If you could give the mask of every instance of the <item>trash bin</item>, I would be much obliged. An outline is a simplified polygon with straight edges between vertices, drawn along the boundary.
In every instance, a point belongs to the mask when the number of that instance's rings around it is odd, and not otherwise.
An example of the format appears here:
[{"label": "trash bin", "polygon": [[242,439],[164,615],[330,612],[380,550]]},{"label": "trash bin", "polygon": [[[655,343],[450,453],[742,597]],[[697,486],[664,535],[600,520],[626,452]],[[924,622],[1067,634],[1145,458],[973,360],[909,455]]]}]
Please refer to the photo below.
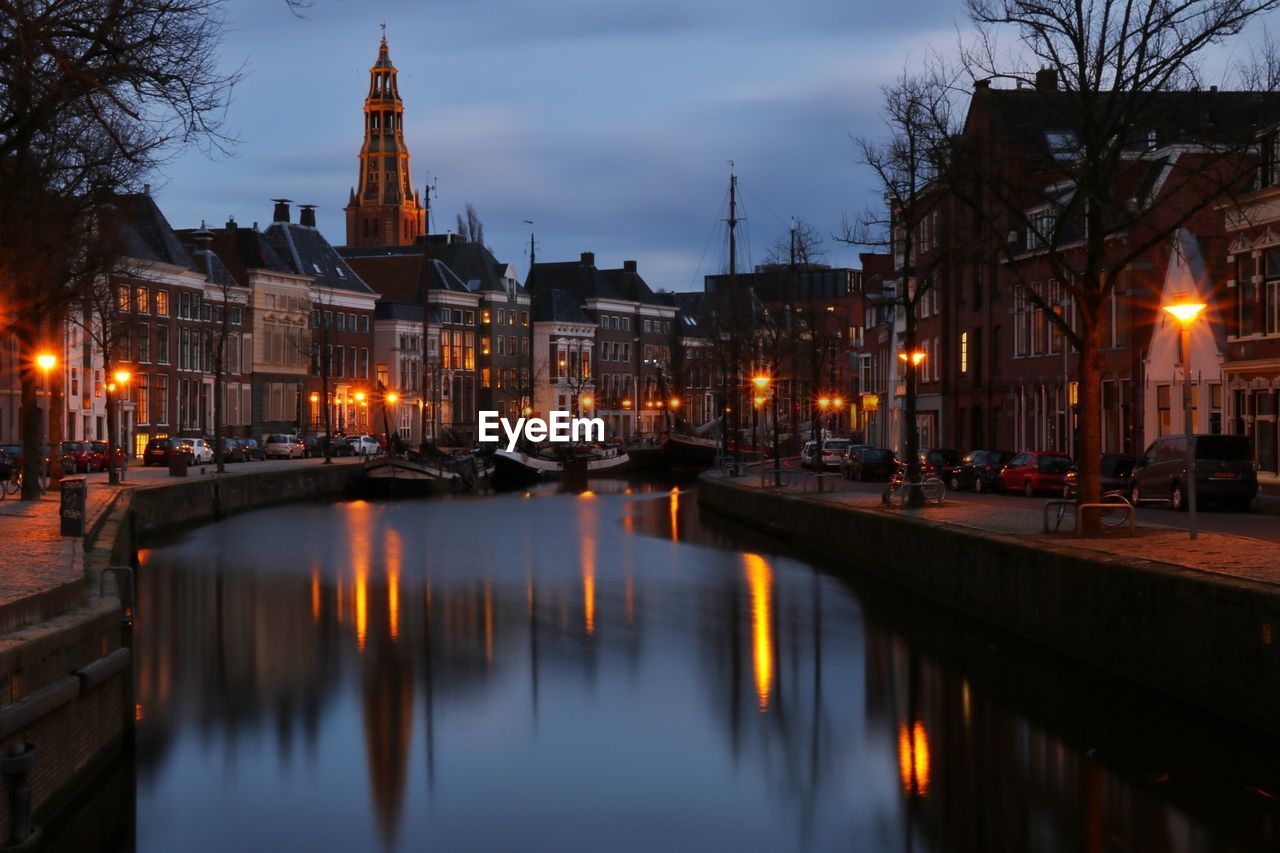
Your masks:
[{"label": "trash bin", "polygon": [[169,474],[173,477],[186,477],[190,460],[190,455],[184,452],[170,451],[169,456]]},{"label": "trash bin", "polygon": [[60,527],[62,536],[83,537],[85,533],[87,498],[87,479],[83,476],[64,476],[61,481],[60,502]]}]

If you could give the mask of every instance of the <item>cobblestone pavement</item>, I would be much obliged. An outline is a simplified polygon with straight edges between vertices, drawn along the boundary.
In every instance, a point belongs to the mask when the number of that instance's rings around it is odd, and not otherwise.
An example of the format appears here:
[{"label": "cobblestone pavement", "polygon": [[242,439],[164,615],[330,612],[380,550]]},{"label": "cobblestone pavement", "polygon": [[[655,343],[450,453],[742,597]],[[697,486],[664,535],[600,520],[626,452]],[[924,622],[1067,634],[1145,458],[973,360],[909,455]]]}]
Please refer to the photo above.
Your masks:
[{"label": "cobblestone pavement", "polygon": [[[0,501],[0,605],[74,581],[84,571],[83,540],[72,537],[61,537],[59,527],[60,496],[52,489],[38,501],[24,502],[12,496]],[[167,468],[134,466],[127,470],[125,484],[109,486],[105,472],[87,475],[88,482],[86,531],[90,529],[98,516],[122,489],[145,487],[171,482]],[[318,460],[280,460],[227,465],[227,476],[284,468],[324,464]],[[194,466],[188,474],[191,479],[201,477],[200,466]],[[334,464],[357,464],[359,459],[334,459]],[[216,476],[213,465],[207,465],[203,476]]]},{"label": "cobblestone pavement", "polygon": [[[1150,522],[1150,517],[1163,518],[1174,514],[1168,511],[1139,508],[1137,533],[1131,538],[1123,535],[1123,531],[1109,531],[1103,539],[1079,539],[1075,535],[1069,512],[1063,523],[1063,532],[1047,534],[1043,533],[1043,499],[995,498],[964,492],[948,495],[943,505],[914,509],[898,509],[884,506],[879,496],[884,484],[848,484],[837,477],[823,478],[823,493],[817,493],[817,478],[794,471],[780,491],[879,512],[904,513],[930,521],[1018,537],[1059,547],[1076,548],[1113,556],[1142,559],[1220,575],[1280,585],[1280,544],[1263,538],[1201,530],[1196,540],[1190,540],[1187,530]],[[755,472],[735,482],[755,488],[767,488]],[[1256,516],[1270,536],[1280,524],[1273,516]]]}]

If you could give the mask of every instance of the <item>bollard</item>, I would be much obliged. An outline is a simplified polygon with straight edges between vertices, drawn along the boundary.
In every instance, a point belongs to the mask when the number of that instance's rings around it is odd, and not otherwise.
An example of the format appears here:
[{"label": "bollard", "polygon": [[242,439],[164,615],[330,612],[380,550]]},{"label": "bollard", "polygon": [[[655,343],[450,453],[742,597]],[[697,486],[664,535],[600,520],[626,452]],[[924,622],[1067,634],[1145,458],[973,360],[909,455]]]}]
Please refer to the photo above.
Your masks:
[{"label": "bollard", "polygon": [[84,537],[87,506],[87,479],[83,476],[66,476],[61,480],[60,493],[60,531],[62,536]]},{"label": "bollard", "polygon": [[33,798],[28,774],[39,756],[40,750],[36,745],[28,742],[15,742],[10,744],[7,757],[0,759],[0,776],[10,777],[10,845],[16,846],[28,841],[34,830],[31,823]]}]

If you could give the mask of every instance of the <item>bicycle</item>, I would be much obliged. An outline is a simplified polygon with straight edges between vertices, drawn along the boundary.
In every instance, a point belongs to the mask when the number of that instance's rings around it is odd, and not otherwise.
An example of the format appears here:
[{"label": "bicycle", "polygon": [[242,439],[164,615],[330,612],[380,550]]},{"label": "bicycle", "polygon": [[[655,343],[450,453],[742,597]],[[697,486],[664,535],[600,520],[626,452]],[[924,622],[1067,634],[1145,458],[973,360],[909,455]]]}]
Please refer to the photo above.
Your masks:
[{"label": "bicycle", "polygon": [[882,502],[886,505],[902,508],[908,504],[911,489],[915,487],[919,488],[924,502],[942,505],[945,499],[946,489],[945,485],[939,478],[931,477],[917,483],[909,483],[902,477],[896,477],[888,482],[882,494]]},{"label": "bicycle", "polygon": [[21,487],[21,473],[19,469],[15,467],[10,467],[0,479],[0,501],[10,495],[18,493]]},{"label": "bicycle", "polygon": [[[1101,495],[1100,503],[1114,505],[1116,509],[1100,508],[1094,507],[1092,511],[1097,512],[1099,521],[1102,526],[1108,528],[1113,528],[1128,524],[1130,516],[1129,508],[1133,506],[1128,497],[1122,490],[1107,491]],[[1068,504],[1059,504],[1057,511],[1055,530],[1059,529],[1064,518]],[[1080,503],[1077,497],[1076,504]]]}]

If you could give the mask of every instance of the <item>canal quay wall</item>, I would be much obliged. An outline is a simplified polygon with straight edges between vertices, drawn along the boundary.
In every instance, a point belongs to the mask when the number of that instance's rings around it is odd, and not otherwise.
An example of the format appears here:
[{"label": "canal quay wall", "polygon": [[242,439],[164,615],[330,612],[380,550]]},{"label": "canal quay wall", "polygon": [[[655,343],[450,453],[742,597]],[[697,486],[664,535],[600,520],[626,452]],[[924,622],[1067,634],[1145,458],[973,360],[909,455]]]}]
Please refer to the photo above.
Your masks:
[{"label": "canal quay wall", "polygon": [[[116,756],[131,734],[134,713],[127,604],[131,599],[131,580],[105,571],[110,566],[130,566],[135,550],[156,534],[215,520],[237,512],[294,501],[330,498],[351,493],[363,475],[362,465],[336,463],[213,477],[197,477],[120,490],[103,502],[76,555],[83,558],[84,574],[76,583],[77,595],[63,609],[0,635],[0,848],[11,842],[25,819],[37,826],[54,818]],[[27,524],[57,526],[57,513],[38,506],[35,520],[23,519]],[[29,835],[27,845],[39,846],[39,835]]]},{"label": "canal quay wall", "polygon": [[1208,573],[1152,560],[1118,557],[1018,536],[991,533],[890,510],[854,507],[808,496],[758,488],[709,473],[698,481],[699,506],[768,532],[789,543],[838,559],[851,572],[865,572],[1039,643],[1271,734],[1280,733],[1280,662],[1280,586]]}]

